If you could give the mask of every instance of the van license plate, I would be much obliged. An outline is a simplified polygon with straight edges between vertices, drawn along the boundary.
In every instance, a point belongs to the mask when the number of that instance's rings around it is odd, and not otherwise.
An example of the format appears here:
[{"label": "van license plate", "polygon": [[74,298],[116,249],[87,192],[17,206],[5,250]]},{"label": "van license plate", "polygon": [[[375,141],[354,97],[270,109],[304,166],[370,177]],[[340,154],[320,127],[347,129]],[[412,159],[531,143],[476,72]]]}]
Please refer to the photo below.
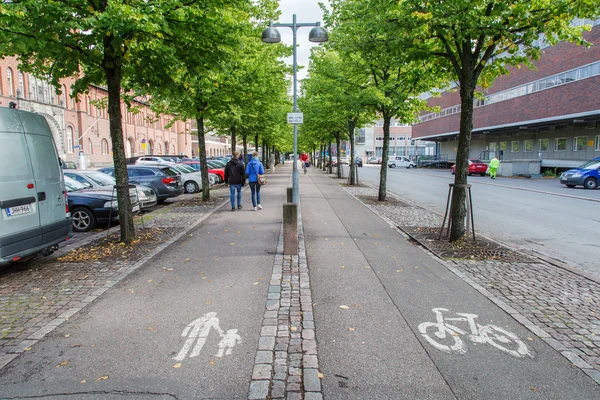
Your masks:
[{"label": "van license plate", "polygon": [[19,206],[6,208],[7,216],[9,217],[21,214],[30,213],[31,211],[30,205],[23,205]]}]

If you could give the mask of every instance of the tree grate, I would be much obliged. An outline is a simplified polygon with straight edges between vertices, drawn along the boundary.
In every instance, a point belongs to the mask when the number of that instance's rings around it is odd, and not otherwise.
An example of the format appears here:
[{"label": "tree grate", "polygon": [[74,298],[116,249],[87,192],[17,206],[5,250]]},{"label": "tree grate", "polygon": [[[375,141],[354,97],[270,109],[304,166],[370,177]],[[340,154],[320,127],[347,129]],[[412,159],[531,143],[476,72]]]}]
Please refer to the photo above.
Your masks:
[{"label": "tree grate", "polygon": [[519,252],[513,250],[479,236],[475,242],[470,238],[464,238],[458,241],[450,242],[446,238],[438,239],[441,228],[428,227],[397,226],[406,233],[414,240],[441,258],[446,259],[458,259],[478,261],[490,260],[490,261],[513,262],[518,262],[527,263],[536,261]]}]

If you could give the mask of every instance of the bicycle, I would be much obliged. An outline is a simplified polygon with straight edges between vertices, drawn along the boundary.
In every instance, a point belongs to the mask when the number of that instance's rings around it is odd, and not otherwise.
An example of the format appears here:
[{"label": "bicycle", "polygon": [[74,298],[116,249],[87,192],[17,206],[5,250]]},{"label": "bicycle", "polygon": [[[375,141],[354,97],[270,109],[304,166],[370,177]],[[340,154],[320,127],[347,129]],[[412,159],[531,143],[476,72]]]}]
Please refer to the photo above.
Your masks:
[{"label": "bicycle", "polygon": [[[439,350],[448,353],[466,354],[467,348],[465,342],[461,339],[459,335],[467,335],[468,339],[475,343],[488,344],[513,356],[522,358],[526,356],[533,357],[533,353],[527,348],[526,344],[522,341],[514,334],[494,325],[482,325],[475,322],[478,316],[474,314],[460,313],[455,314],[461,317],[449,318],[444,318],[441,312],[446,312],[450,310],[443,308],[435,308],[431,310],[436,314],[436,322],[424,322],[419,325],[418,329],[426,341]],[[467,322],[470,329],[469,333],[453,325],[448,324],[447,321]],[[436,328],[431,337],[428,332],[429,328]],[[448,336],[451,340],[449,344],[445,344],[441,341],[445,340]],[[505,347],[511,345],[511,348]]]},{"label": "bicycle", "polygon": [[307,162],[302,162],[303,166],[304,175],[305,174],[307,174]]}]

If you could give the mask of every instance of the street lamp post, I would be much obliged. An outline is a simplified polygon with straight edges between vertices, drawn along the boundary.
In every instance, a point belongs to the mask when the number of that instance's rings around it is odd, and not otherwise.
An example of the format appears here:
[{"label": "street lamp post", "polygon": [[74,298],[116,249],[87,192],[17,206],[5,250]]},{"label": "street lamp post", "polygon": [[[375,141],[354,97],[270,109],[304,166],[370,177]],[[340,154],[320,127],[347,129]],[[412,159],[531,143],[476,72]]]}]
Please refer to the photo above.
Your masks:
[{"label": "street lamp post", "polygon": [[[296,23],[296,14],[293,14],[293,23],[271,23],[262,33],[262,41],[266,43],[280,43],[281,37],[277,27],[288,27],[292,29],[293,33],[293,112],[297,113],[297,58],[296,43],[297,37],[296,33],[298,28],[303,27],[313,27],[309,34],[309,41],[316,43],[324,42],[328,40],[328,36],[326,30],[320,26],[320,22],[312,23]],[[294,122],[293,151],[293,183],[292,194],[293,203],[299,204],[298,176],[297,159],[297,138],[298,124]]]}]

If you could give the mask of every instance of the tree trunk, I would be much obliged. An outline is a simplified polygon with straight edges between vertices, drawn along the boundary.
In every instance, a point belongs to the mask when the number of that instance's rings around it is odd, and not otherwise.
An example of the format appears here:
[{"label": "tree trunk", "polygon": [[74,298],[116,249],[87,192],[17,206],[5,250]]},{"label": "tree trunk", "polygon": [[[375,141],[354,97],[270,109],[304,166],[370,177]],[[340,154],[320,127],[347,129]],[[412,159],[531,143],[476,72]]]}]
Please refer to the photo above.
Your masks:
[{"label": "tree trunk", "polygon": [[[198,144],[200,164],[201,168],[202,184],[202,201],[210,201],[210,190],[208,176],[208,169],[206,161],[206,150],[205,137],[204,116],[200,114],[197,118],[198,138]],[[235,133],[235,128],[233,128],[233,129]]]},{"label": "tree trunk", "polygon": [[247,143],[247,135],[245,132],[242,136],[243,142],[243,159],[244,165],[246,164],[248,159],[247,154],[248,154]]},{"label": "tree trunk", "polygon": [[259,135],[257,132],[255,135],[255,151],[258,152],[259,150]]},{"label": "tree trunk", "polygon": [[382,161],[380,173],[380,180],[378,198],[379,201],[386,201],[387,184],[387,174],[389,155],[390,124],[391,116],[385,109],[383,115],[384,122],[383,129],[384,132],[383,145]]},{"label": "tree trunk", "polygon": [[[455,184],[467,184],[469,154],[471,134],[473,126],[473,105],[475,85],[475,78],[471,76],[462,79],[460,88],[461,104],[460,129],[456,158]],[[466,199],[466,189],[455,187],[453,191],[452,206],[451,214],[452,213],[450,237],[451,242],[459,240],[465,235]]]},{"label": "tree trunk", "polygon": [[334,173],[333,172],[332,153],[332,143],[330,140],[328,146],[329,153],[328,172],[330,174]]},{"label": "tree trunk", "polygon": [[320,169],[322,168],[322,162],[324,154],[323,147],[324,147],[322,143],[319,146],[319,156],[316,167]]},{"label": "tree trunk", "polygon": [[[120,241],[126,244],[130,244],[135,238],[135,231],[129,194],[129,180],[125,157],[120,95],[121,93],[121,80],[122,76],[121,64],[121,60],[113,57],[105,52],[104,57],[103,66],[107,81],[109,122],[113,154],[113,158],[117,192],[118,209],[120,226]],[[104,41],[107,48],[112,48],[112,37],[107,37]]]},{"label": "tree trunk", "polygon": [[236,150],[236,144],[237,146],[236,139],[236,134],[237,132],[235,124],[230,128],[231,147],[231,152],[232,156],[233,154]]},{"label": "tree trunk", "polygon": [[349,133],[350,145],[350,151],[349,166],[350,170],[349,174],[350,180],[350,185],[355,185],[357,184],[355,164],[354,161],[354,130],[356,125],[356,121],[351,118],[348,122]]},{"label": "tree trunk", "polygon": [[338,132],[335,136],[336,143],[336,147],[337,167],[337,178],[341,178],[343,177],[341,164],[340,161],[340,145],[341,147],[340,133]]}]

